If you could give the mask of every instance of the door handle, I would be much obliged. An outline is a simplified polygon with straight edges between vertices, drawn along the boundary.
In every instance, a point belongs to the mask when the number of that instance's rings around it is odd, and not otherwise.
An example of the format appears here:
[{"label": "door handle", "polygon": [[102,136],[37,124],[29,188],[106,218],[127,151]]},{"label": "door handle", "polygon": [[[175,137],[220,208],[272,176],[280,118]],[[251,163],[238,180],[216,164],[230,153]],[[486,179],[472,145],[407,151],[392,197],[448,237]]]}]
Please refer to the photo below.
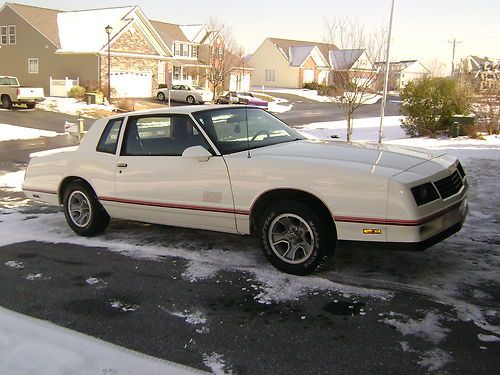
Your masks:
[{"label": "door handle", "polygon": [[127,163],[119,163],[118,162],[117,167],[122,168],[123,168],[127,167]]}]

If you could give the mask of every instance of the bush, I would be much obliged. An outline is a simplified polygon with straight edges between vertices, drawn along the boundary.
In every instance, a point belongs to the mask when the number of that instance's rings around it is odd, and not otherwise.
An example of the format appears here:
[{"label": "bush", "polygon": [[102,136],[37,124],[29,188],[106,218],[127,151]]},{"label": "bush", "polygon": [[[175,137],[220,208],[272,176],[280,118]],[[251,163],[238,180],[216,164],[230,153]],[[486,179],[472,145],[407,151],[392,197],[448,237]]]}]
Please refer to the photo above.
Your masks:
[{"label": "bush", "polygon": [[86,93],[86,89],[84,87],[78,86],[73,86],[70,90],[70,94],[69,92],[70,97],[80,100],[84,99]]},{"label": "bush", "polygon": [[447,130],[451,124],[451,117],[454,115],[466,115],[470,113],[471,109],[471,101],[472,97],[469,90],[465,87],[460,85],[456,80],[449,78],[437,78],[427,77],[420,80],[408,83],[401,95],[403,101],[402,108],[402,112],[406,117],[402,122],[402,127],[407,135],[412,136],[434,136],[439,132]]},{"label": "bush", "polygon": [[327,96],[332,95],[333,90],[333,86],[329,85],[320,84],[315,82],[310,82],[312,83],[305,83],[303,86],[304,89],[315,90],[317,91],[319,95]]}]

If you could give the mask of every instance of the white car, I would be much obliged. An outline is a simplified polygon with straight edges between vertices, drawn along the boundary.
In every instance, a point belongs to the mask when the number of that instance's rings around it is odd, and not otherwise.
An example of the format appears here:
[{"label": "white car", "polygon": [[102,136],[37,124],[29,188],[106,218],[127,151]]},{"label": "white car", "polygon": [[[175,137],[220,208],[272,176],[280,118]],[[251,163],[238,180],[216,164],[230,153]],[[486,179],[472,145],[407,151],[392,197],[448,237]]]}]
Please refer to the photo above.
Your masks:
[{"label": "white car", "polygon": [[206,102],[210,102],[212,99],[212,95],[211,91],[204,89],[196,85],[178,84],[172,86],[171,91],[167,88],[158,90],[156,95],[157,99],[161,101],[168,100],[168,96],[170,91],[170,100],[174,101],[185,102],[192,105],[193,104],[198,103],[202,104]]},{"label": "white car", "polygon": [[84,236],[96,235],[106,228],[110,218],[123,219],[257,236],[269,261],[281,271],[296,274],[306,274],[315,271],[331,256],[338,242],[372,247],[418,249],[426,248],[458,231],[461,227],[467,212],[467,177],[458,159],[442,152],[374,145],[355,145],[342,142],[309,140],[261,108],[230,106],[191,106],[131,113],[98,120],[87,133],[77,150],[36,157],[29,162],[23,188],[27,197],[53,205],[63,205],[68,224],[77,233]]}]

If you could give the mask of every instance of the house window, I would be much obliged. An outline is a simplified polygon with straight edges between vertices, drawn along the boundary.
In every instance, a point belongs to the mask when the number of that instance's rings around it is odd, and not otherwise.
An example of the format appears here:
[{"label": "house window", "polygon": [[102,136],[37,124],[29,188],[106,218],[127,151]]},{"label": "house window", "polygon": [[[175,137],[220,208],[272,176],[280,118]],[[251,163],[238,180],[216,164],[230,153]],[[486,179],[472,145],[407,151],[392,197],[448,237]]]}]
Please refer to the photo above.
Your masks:
[{"label": "house window", "polygon": [[180,67],[175,66],[174,68],[173,66],[173,79],[175,80],[179,80],[180,78]]},{"label": "house window", "polygon": [[272,82],[276,81],[275,80],[275,71],[274,69],[272,70],[266,70],[265,73],[265,81]]},{"label": "house window", "polygon": [[174,43],[174,47],[175,49],[174,53],[176,56],[180,56],[181,54],[181,44],[179,43]]},{"label": "house window", "polygon": [[158,64],[158,84],[165,84],[166,82],[166,65],[165,61],[159,61]]},{"label": "house window", "polygon": [[3,45],[7,44],[8,41],[7,36],[7,26],[0,26],[0,44]]},{"label": "house window", "polygon": [[199,57],[198,56],[198,48],[197,46],[193,46],[192,50],[192,54],[191,56],[195,58]]},{"label": "house window", "polygon": [[[187,47],[190,47],[186,44],[182,47],[184,47],[182,52],[182,56],[187,57],[189,57],[189,48]],[[182,51],[182,48],[181,49]]]},{"label": "house window", "polygon": [[9,25],[8,30],[9,28],[9,44],[16,44],[16,26],[14,25]]},{"label": "house window", "polygon": [[39,72],[39,62],[38,58],[29,58],[28,61],[28,73],[31,74],[38,74]]}]

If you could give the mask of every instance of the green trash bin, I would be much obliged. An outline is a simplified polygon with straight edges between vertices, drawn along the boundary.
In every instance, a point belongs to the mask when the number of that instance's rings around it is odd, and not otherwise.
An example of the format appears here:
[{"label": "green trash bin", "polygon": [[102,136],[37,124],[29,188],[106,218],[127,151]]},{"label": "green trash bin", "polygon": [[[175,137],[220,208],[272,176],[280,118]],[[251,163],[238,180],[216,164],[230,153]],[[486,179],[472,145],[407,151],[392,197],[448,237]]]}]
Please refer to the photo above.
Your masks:
[{"label": "green trash bin", "polygon": [[86,100],[87,104],[103,104],[103,94],[101,93],[86,93]]},{"label": "green trash bin", "polygon": [[467,135],[473,132],[477,131],[477,118],[472,115],[467,116],[463,115],[456,115],[451,117],[450,125],[448,129],[448,135],[451,137],[455,137]]}]

